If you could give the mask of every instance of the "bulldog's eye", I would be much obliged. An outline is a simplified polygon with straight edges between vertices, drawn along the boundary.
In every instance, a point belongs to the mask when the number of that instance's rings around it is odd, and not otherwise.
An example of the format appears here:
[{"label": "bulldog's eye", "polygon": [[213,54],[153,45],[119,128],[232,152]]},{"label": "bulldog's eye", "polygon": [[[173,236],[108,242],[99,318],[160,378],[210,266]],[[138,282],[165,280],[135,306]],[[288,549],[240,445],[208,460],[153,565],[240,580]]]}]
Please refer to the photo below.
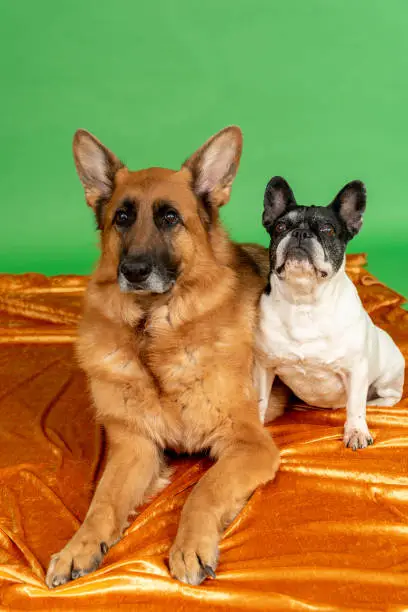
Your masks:
[{"label": "bulldog's eye", "polygon": [[275,234],[280,234],[284,232],[287,228],[287,227],[286,223],[282,222],[278,222],[280,223],[277,223],[274,229]]},{"label": "bulldog's eye", "polygon": [[180,218],[179,217],[178,213],[174,210],[168,210],[163,214],[162,218],[163,222],[168,226],[174,226],[178,223]]},{"label": "bulldog's eye", "polygon": [[324,234],[329,237],[333,237],[335,234],[335,228],[330,224],[323,224],[319,229],[320,233]]}]

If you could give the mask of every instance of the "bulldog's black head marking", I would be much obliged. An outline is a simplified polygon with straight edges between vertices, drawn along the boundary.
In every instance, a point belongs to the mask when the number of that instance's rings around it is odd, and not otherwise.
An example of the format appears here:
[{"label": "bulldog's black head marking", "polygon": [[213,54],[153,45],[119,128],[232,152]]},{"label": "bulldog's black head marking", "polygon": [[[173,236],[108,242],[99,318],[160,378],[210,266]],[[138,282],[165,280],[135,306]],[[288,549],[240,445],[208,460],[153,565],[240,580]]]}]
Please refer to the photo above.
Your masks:
[{"label": "bulldog's black head marking", "polygon": [[343,261],[347,244],[360,230],[366,203],[366,192],[364,184],[358,180],[348,183],[328,206],[301,206],[297,205],[293,192],[287,182],[281,177],[272,177],[266,188],[264,201],[263,224],[271,237],[270,248],[270,256],[271,272],[275,272],[280,278],[285,278],[285,271],[296,268],[298,274],[301,269],[309,272],[312,268],[320,280],[329,278],[338,271]]}]

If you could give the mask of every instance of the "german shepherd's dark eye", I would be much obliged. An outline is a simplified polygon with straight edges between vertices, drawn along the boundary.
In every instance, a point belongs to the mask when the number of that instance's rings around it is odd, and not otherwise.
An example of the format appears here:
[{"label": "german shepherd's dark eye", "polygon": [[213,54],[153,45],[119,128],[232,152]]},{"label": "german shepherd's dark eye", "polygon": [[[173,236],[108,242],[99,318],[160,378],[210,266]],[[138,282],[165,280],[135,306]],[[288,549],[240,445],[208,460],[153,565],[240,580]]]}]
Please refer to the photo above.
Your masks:
[{"label": "german shepherd's dark eye", "polygon": [[164,214],[162,218],[165,223],[169,226],[172,226],[177,224],[179,220],[179,217],[177,212],[173,210],[169,210]]},{"label": "german shepherd's dark eye", "polygon": [[286,223],[282,222],[278,222],[280,223],[277,223],[274,229],[274,233],[276,234],[280,234],[284,232],[287,228],[287,227]]},{"label": "german shepherd's dark eye", "polygon": [[173,207],[166,203],[160,203],[155,213],[156,224],[164,229],[173,227],[180,223],[181,219],[179,214]]},{"label": "german shepherd's dark eye", "polygon": [[123,207],[117,210],[114,216],[113,223],[119,228],[125,228],[129,227],[135,222],[136,214],[133,206],[125,203]]},{"label": "german shepherd's dark eye", "polygon": [[334,227],[330,224],[325,224],[319,227],[319,229],[320,233],[324,234],[329,237],[333,237],[334,236],[336,232]]}]

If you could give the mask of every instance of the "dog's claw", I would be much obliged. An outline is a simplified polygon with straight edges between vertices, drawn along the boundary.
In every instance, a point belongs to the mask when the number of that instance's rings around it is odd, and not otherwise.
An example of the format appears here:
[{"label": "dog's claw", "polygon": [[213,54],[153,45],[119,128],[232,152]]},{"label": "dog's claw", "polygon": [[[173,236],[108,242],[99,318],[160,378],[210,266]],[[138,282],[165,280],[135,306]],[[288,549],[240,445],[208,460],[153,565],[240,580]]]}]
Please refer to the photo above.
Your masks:
[{"label": "dog's claw", "polygon": [[71,575],[71,579],[74,580],[75,580],[85,575],[85,572],[82,570],[72,570]]},{"label": "dog's claw", "polygon": [[202,566],[204,571],[207,576],[208,577],[214,579],[216,578],[216,575],[212,567],[208,565],[203,565],[205,566]]},{"label": "dog's claw", "polygon": [[108,546],[105,542],[101,542],[100,546],[102,554],[105,555],[106,555],[109,549]]},{"label": "dog's claw", "polygon": [[55,588],[62,585],[67,583],[69,579],[70,578],[68,578],[64,576],[55,576],[52,581],[52,588]]}]

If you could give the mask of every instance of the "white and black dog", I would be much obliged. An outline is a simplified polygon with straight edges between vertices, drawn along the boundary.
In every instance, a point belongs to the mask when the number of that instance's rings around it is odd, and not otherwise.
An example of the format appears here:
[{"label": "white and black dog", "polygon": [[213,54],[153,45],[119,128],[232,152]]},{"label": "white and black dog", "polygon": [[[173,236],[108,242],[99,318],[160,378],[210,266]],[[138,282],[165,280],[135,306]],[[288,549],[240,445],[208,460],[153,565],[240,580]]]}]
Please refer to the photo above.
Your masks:
[{"label": "white and black dog", "polygon": [[264,201],[263,223],[271,238],[270,249],[270,281],[260,301],[260,322],[257,338],[259,358],[255,368],[255,381],[259,391],[261,421],[268,422],[277,416],[268,406],[271,389],[275,375],[279,376],[296,395],[310,405],[323,408],[347,407],[347,417],[344,430],[344,444],[354,450],[372,444],[373,440],[366,422],[366,405],[392,406],[401,399],[405,366],[403,356],[388,334],[374,325],[362,305],[355,287],[345,272],[345,252],[347,244],[360,230],[366,203],[366,192],[363,183],[355,180],[344,187],[329,206],[298,206],[291,189],[282,177],[273,177],[267,185]]}]

